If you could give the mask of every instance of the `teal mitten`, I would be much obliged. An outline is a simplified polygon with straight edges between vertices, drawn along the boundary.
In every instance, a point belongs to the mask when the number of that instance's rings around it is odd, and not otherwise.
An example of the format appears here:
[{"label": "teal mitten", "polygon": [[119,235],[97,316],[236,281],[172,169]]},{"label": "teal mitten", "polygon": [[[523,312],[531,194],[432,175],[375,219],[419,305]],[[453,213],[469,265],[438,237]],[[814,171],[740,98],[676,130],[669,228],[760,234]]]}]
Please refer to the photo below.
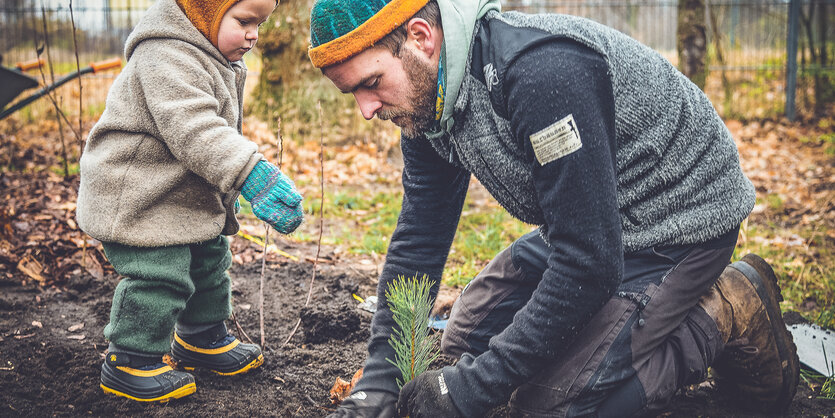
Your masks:
[{"label": "teal mitten", "polygon": [[283,234],[291,233],[300,225],[303,219],[303,212],[301,204],[302,197],[296,190],[292,181],[287,177],[274,165],[265,161],[259,161],[245,180],[241,193],[244,198],[251,203],[253,213],[260,219],[266,222]]}]

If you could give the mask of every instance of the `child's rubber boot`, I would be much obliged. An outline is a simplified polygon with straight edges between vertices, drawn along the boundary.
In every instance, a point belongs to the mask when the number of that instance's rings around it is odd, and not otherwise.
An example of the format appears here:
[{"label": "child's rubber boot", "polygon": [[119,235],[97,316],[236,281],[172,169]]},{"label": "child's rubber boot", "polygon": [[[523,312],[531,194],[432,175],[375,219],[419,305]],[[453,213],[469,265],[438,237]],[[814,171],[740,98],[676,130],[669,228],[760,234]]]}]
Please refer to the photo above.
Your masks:
[{"label": "child's rubber boot", "polygon": [[241,342],[235,337],[229,334],[223,322],[212,328],[197,334],[184,336],[175,331],[172,346],[172,356],[178,367],[187,370],[193,370],[197,368],[207,369],[220,375],[234,375],[247,372],[260,366],[264,360],[260,347],[254,344],[246,344]]},{"label": "child's rubber boot", "polygon": [[193,394],[196,389],[194,377],[188,373],[174,370],[168,365],[162,362],[162,357],[147,357],[117,352],[108,352],[101,369],[101,387],[105,393],[143,402],[167,402],[172,399],[181,398]]}]

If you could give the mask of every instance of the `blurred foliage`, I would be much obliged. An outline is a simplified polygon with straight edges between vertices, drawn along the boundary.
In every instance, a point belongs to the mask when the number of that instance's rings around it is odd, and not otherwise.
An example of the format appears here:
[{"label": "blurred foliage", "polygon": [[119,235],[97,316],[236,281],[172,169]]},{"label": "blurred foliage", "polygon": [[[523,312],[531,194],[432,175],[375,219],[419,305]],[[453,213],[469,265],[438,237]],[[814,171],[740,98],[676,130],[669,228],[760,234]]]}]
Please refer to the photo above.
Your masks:
[{"label": "blurred foliage", "polygon": [[[309,35],[309,13],[313,0],[283,0],[269,19],[263,24],[258,43],[262,58],[261,74],[248,105],[253,113],[276,129],[280,119],[282,135],[289,140],[303,141],[307,138],[319,139],[320,125],[325,132],[323,136],[326,143],[361,141],[379,141],[374,132],[381,130],[391,131],[376,119],[370,123],[362,118],[352,96],[343,94],[312,65],[308,57]],[[321,103],[323,117],[318,114],[317,103]]]}]

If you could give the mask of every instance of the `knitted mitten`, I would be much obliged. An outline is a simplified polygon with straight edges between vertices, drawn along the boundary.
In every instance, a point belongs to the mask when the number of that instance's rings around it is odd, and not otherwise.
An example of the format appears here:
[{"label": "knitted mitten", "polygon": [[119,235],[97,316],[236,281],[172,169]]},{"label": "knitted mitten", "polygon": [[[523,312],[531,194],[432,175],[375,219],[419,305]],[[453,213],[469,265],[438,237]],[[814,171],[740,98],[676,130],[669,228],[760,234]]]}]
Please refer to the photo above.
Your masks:
[{"label": "knitted mitten", "polygon": [[265,161],[259,161],[248,176],[243,185],[241,193],[244,198],[251,203],[253,213],[260,219],[266,222],[280,232],[286,234],[294,231],[301,223],[303,219],[303,212],[301,204],[302,197],[296,190],[292,181],[287,177],[274,165]]}]

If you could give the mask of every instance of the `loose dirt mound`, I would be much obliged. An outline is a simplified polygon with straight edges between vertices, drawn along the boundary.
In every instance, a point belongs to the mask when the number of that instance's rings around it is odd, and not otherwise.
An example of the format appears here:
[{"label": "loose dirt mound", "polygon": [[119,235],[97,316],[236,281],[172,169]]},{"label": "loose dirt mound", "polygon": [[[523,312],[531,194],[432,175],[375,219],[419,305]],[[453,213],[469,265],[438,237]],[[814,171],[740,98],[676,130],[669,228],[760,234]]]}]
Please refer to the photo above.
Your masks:
[{"label": "loose dirt mound", "polygon": [[[144,405],[104,395],[99,387],[99,370],[106,344],[101,332],[108,319],[111,297],[118,278],[112,275],[98,281],[88,275],[74,276],[65,291],[44,291],[9,286],[0,291],[0,415],[113,415],[186,416],[227,415],[252,416],[323,416],[329,412],[328,390],[337,376],[350,377],[363,362],[371,315],[350,304],[352,292],[371,291],[371,279],[352,272],[342,273],[325,266],[317,276],[311,308],[301,309],[306,297],[312,264],[268,265],[265,284],[266,363],[258,370],[242,376],[224,377],[197,372],[198,389],[195,395],[163,405]],[[251,263],[245,267],[233,267],[233,291],[238,321],[251,338],[258,341],[258,295],[260,263]],[[303,319],[298,331],[286,346],[281,346],[299,317],[300,309]]]}]

